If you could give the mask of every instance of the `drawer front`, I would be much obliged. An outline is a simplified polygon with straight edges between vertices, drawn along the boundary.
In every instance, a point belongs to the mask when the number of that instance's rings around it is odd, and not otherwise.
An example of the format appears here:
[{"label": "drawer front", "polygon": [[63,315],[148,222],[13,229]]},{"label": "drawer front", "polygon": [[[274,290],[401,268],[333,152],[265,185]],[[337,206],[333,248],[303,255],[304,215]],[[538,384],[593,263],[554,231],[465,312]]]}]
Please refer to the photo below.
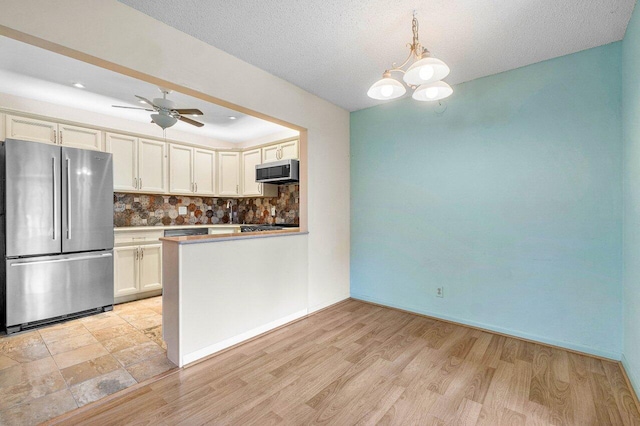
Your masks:
[{"label": "drawer front", "polygon": [[160,230],[149,230],[151,231],[146,231],[116,232],[114,239],[115,246],[131,245],[134,244],[139,245],[144,244],[157,243],[160,238],[164,236],[164,231]]},{"label": "drawer front", "polygon": [[240,226],[216,226],[218,227],[213,227],[209,228],[209,232],[208,230],[209,235],[216,235],[225,234],[238,233],[241,231]]}]

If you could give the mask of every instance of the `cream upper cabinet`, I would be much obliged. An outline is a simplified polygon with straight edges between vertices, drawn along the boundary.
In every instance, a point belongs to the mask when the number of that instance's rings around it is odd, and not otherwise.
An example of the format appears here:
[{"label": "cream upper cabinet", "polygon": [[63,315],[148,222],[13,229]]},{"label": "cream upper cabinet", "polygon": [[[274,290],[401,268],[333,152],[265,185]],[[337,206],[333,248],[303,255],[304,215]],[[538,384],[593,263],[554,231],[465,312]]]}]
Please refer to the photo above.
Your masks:
[{"label": "cream upper cabinet", "polygon": [[130,192],[138,190],[138,139],[134,137],[118,134],[106,133],[106,146],[107,152],[113,153],[113,162],[114,190]]},{"label": "cream upper cabinet", "polygon": [[273,146],[269,146],[262,148],[262,162],[269,162],[276,161],[278,160],[279,146],[280,145],[271,145]]},{"label": "cream upper cabinet", "polygon": [[11,115],[6,115],[5,128],[6,126],[6,138],[37,142],[49,143],[54,144],[58,143],[57,137],[58,124],[54,122]]},{"label": "cream upper cabinet", "polygon": [[169,162],[170,166],[169,181],[169,193],[180,193],[206,195],[215,196],[215,190],[216,152],[210,150],[195,148],[191,148],[183,145],[171,144],[169,148]]},{"label": "cream upper cabinet", "polygon": [[91,149],[101,151],[103,150],[103,132],[99,130],[37,119],[10,115],[6,115],[5,121],[6,137],[7,138],[46,143],[50,143],[77,148],[86,149]]},{"label": "cream upper cabinet", "polygon": [[131,247],[118,247],[114,248],[114,296],[117,297],[138,293],[138,275],[139,267],[138,263],[139,253],[139,246],[133,246]]},{"label": "cream upper cabinet", "polygon": [[139,291],[142,292],[154,290],[162,288],[162,244],[153,244],[151,245],[144,245],[140,246],[139,267]]},{"label": "cream upper cabinet", "polygon": [[138,152],[138,170],[139,188],[141,192],[166,193],[168,188],[167,177],[167,166],[166,143],[159,141],[139,139]]},{"label": "cream upper cabinet", "polygon": [[164,142],[142,139],[130,136],[111,133],[106,134],[106,144],[107,152],[113,153],[114,181],[114,191],[157,193],[166,193],[168,185],[167,172],[166,144]]},{"label": "cream upper cabinet", "polygon": [[63,124],[58,124],[59,138],[60,145],[77,148],[86,149],[90,149],[99,151],[103,151],[103,143],[102,138],[103,132],[99,130],[75,126]]},{"label": "cream upper cabinet", "polygon": [[5,140],[5,136],[6,122],[5,114],[1,113],[0,114],[0,141],[4,141]]},{"label": "cream upper cabinet", "polygon": [[287,159],[299,159],[299,143],[297,139],[292,141],[284,142],[280,144],[280,158],[278,158],[282,160]]},{"label": "cream upper cabinet", "polygon": [[192,148],[185,146],[173,144],[169,144],[169,193],[191,193],[194,191],[193,168],[193,161],[194,153]]},{"label": "cream upper cabinet", "polygon": [[219,163],[218,161],[219,177],[218,181],[219,185],[219,191],[218,195],[223,196],[235,196],[239,195],[239,180],[240,176],[239,169],[239,159],[240,157],[238,152],[228,152],[220,151],[218,154]]},{"label": "cream upper cabinet", "polygon": [[272,197],[277,196],[277,186],[268,184],[258,183],[254,180],[256,179],[255,166],[261,164],[262,153],[260,148],[248,151],[244,151],[242,154],[242,196],[267,196]]},{"label": "cream upper cabinet", "polygon": [[193,153],[193,170],[194,192],[200,195],[208,195],[212,196],[215,194],[216,186],[216,151],[194,148]]},{"label": "cream upper cabinet", "polygon": [[263,163],[287,159],[299,159],[299,140],[292,140],[268,146],[262,148],[262,159]]}]

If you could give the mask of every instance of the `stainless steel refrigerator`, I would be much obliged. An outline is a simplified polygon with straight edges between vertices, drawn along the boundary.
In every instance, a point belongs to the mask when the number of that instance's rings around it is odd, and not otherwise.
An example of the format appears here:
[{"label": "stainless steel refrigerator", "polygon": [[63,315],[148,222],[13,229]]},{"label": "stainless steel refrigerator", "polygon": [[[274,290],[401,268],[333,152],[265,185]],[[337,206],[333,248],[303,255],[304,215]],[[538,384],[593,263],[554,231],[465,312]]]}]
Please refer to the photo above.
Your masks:
[{"label": "stainless steel refrigerator", "polygon": [[0,234],[3,261],[1,265],[3,326],[11,333],[48,323],[113,309],[113,170],[111,154],[46,144],[8,139],[0,147],[0,175],[1,183]]}]

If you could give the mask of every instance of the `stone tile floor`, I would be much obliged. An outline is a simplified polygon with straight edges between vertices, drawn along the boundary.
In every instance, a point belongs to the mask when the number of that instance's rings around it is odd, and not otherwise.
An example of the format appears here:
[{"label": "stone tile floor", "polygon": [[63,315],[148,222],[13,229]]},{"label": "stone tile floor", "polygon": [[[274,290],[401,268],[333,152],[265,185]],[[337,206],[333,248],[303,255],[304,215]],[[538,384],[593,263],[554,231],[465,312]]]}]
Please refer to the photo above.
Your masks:
[{"label": "stone tile floor", "polygon": [[0,425],[22,425],[37,424],[141,382],[176,367],[166,357],[166,346],[162,339],[162,300],[161,296],[114,306],[112,311],[10,336],[0,336]]}]

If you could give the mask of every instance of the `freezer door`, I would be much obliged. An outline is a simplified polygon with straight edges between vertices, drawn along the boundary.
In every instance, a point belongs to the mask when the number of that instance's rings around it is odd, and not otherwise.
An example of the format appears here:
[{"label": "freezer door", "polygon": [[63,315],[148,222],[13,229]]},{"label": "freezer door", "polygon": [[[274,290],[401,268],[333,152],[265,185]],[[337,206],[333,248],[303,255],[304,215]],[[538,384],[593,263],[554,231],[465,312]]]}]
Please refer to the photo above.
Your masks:
[{"label": "freezer door", "polygon": [[7,139],[4,147],[6,187],[5,200],[6,228],[6,257],[48,254],[57,254],[61,252],[61,201],[60,180],[61,176],[60,163],[61,149],[57,146],[34,142],[19,141]]},{"label": "freezer door", "polygon": [[113,251],[97,252],[6,260],[6,311],[7,327],[38,321],[113,304]]},{"label": "freezer door", "polygon": [[62,147],[62,214],[63,218],[62,249],[63,253],[87,251],[113,248],[114,239],[113,222],[113,184],[112,155],[109,153]]}]

